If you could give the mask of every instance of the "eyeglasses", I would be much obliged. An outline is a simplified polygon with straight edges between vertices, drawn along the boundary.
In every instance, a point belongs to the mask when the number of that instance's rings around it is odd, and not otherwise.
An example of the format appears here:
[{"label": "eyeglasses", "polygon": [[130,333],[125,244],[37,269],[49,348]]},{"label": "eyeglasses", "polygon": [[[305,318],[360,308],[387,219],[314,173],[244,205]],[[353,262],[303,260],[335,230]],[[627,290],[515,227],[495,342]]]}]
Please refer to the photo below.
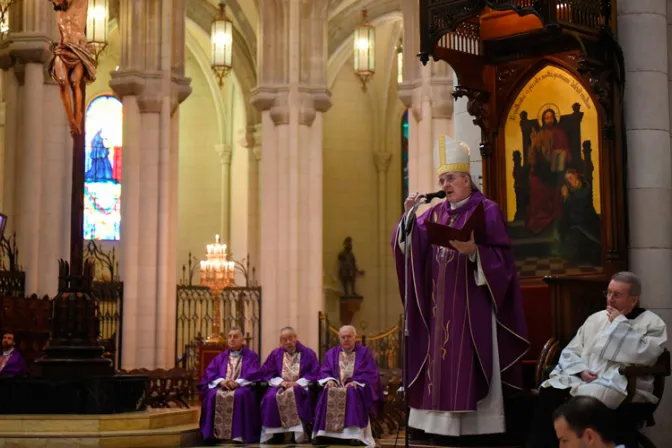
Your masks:
[{"label": "eyeglasses", "polygon": [[604,290],[603,292],[603,296],[606,298],[613,296],[613,297],[618,299],[619,298],[624,297],[626,296],[621,293],[616,291]]},{"label": "eyeglasses", "polygon": [[461,174],[449,174],[451,175],[444,176],[439,179],[439,183],[442,184],[448,183],[452,184],[458,179],[463,177],[465,175]]}]

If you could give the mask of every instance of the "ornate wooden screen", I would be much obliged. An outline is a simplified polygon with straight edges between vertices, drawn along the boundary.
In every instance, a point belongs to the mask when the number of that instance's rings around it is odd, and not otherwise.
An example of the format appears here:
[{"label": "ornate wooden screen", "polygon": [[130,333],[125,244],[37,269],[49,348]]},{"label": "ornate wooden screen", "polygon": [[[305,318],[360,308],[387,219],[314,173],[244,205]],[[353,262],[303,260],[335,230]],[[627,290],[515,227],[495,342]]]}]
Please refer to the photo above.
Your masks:
[{"label": "ornate wooden screen", "polygon": [[[421,59],[425,64],[430,57],[447,62],[454,69],[458,82],[453,97],[467,99],[467,109],[481,130],[480,152],[483,158],[484,193],[499,203],[506,216],[518,267],[533,348],[528,355],[532,360],[546,340],[550,327],[556,334],[564,324],[556,321],[551,298],[565,295],[563,288],[577,289],[582,281],[603,282],[614,272],[624,270],[628,266],[626,205],[625,148],[622,102],[625,73],[622,52],[613,34],[612,0],[420,0]],[[549,290],[542,278],[564,277],[563,283]]]}]

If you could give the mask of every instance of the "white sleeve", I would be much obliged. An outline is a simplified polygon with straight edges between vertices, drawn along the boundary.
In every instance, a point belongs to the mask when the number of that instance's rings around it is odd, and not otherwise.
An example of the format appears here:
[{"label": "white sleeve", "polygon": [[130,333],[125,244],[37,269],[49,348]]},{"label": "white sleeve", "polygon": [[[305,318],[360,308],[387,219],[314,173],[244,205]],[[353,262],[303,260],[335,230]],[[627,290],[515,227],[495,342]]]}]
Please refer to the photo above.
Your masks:
[{"label": "white sleeve", "polygon": [[332,377],[328,377],[326,378],[318,381],[318,382],[320,386],[324,386],[327,382],[332,381],[338,382],[339,381]]},{"label": "white sleeve", "polygon": [[477,264],[476,268],[474,272],[474,276],[475,282],[477,286],[483,286],[487,284],[486,279],[482,267],[480,258],[478,255],[478,248],[470,257],[469,255],[469,260]]},{"label": "white sleeve", "polygon": [[221,378],[217,378],[209,383],[208,384],[209,389],[213,389],[217,387],[218,387],[219,383],[225,380],[226,379],[219,377]]},{"label": "white sleeve", "polygon": [[249,381],[241,378],[235,380],[236,383],[240,385],[239,386],[243,387],[248,385],[253,383]]},{"label": "white sleeve", "polygon": [[283,382],[283,379],[280,377],[275,377],[269,381],[269,385],[277,387],[278,386]]},{"label": "white sleeve", "polygon": [[579,374],[585,370],[589,370],[587,365],[582,357],[584,346],[584,326],[581,326],[575,336],[566,347],[562,350],[558,364],[554,371],[562,372],[568,375],[574,375]]},{"label": "white sleeve", "polygon": [[300,379],[296,381],[297,384],[302,387],[309,387],[307,386],[311,383],[309,381],[304,378],[300,378]]},{"label": "white sleeve", "polygon": [[622,364],[653,365],[663,352],[663,346],[667,340],[666,326],[662,320],[647,327],[644,331],[633,326],[625,316],[621,315],[614,319],[600,336],[594,347],[593,351],[605,359],[611,361]]},{"label": "white sleeve", "polygon": [[[398,233],[398,245],[402,253],[404,253],[405,247],[404,234],[404,230],[406,227],[408,221],[411,217],[411,210],[403,216],[399,225],[401,230]],[[412,234],[413,228],[415,224],[414,222],[411,229],[406,237],[410,239]]]}]

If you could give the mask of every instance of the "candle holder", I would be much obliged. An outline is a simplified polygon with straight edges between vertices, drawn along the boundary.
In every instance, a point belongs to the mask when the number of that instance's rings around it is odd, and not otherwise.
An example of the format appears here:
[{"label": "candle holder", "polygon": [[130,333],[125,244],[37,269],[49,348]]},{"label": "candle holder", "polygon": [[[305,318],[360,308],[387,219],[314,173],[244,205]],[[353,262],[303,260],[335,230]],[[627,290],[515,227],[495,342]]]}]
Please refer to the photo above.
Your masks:
[{"label": "candle holder", "polygon": [[229,287],[234,286],[235,262],[227,260],[226,244],[221,244],[219,235],[216,235],[216,243],[206,245],[207,255],[207,259],[200,262],[200,284],[210,289],[213,299],[213,315],[212,334],[206,339],[206,344],[213,344],[220,345],[224,343],[224,339],[221,332],[221,294],[224,289]]}]

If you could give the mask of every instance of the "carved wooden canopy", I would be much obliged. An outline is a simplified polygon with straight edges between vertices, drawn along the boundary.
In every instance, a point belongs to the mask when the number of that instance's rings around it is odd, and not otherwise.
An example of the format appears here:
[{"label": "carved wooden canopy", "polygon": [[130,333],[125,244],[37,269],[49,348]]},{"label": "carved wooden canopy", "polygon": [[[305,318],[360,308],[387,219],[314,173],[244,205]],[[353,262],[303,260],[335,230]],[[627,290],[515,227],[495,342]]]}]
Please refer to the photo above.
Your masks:
[{"label": "carved wooden canopy", "polygon": [[470,30],[463,30],[462,34],[478,35],[479,41],[496,40],[521,34],[534,33],[538,35],[547,34],[575,33],[586,35],[596,35],[611,28],[612,12],[612,0],[420,0],[421,49],[419,55],[423,63],[428,62],[430,55],[435,56],[435,49],[443,37],[450,33],[457,33],[466,21]]},{"label": "carved wooden canopy", "polygon": [[[419,56],[424,64],[431,58],[447,62],[454,71],[458,82],[453,93],[454,98],[467,98],[467,110],[481,130],[480,150],[483,160],[484,194],[503,205],[526,195],[507,191],[510,183],[510,157],[506,155],[505,125],[510,119],[509,111],[519,92],[532,76],[545,67],[554,67],[565,71],[587,94],[596,106],[599,134],[590,144],[600,148],[593,157],[599,166],[600,191],[610,192],[600,198],[602,265],[606,274],[627,267],[627,230],[622,218],[625,214],[625,138],[622,107],[625,71],[622,51],[615,38],[612,28],[615,0],[419,0],[421,46]],[[527,122],[524,114],[518,114],[522,128]],[[574,145],[577,154],[582,150],[580,141]],[[529,163],[522,159],[521,166],[529,170]],[[524,221],[522,214],[515,220]],[[528,226],[525,231],[534,232]]]}]

